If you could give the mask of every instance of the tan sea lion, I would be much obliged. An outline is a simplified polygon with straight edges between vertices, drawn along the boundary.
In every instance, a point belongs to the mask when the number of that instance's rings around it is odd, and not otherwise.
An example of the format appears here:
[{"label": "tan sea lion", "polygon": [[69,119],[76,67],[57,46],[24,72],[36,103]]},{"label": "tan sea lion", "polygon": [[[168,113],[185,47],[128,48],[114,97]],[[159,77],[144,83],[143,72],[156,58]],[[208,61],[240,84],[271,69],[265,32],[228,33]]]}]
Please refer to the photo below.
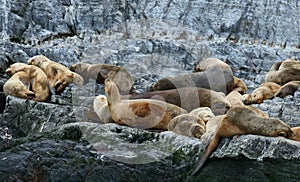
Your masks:
[{"label": "tan sea lion", "polygon": [[7,95],[11,95],[17,97],[25,99],[31,99],[35,96],[34,92],[33,92],[29,90],[30,84],[30,79],[29,75],[26,72],[20,71],[11,76],[4,84],[3,87],[4,94],[7,96]]},{"label": "tan sea lion", "polygon": [[104,124],[105,123],[114,123],[114,120],[113,120],[108,107],[107,99],[105,95],[99,95],[94,99],[93,106],[94,111]]},{"label": "tan sea lion", "polygon": [[175,133],[185,136],[199,138],[205,133],[205,124],[203,120],[200,117],[189,114],[181,114],[171,119],[170,123],[168,125],[168,131],[172,131]]},{"label": "tan sea lion", "polygon": [[49,82],[51,88],[54,88],[56,93],[59,94],[63,92],[66,86],[67,86],[72,83],[79,86],[83,85],[84,80],[83,79],[80,75],[76,73],[69,70],[68,68],[61,64],[56,62],[52,61],[45,56],[43,55],[38,55],[33,57],[28,60],[28,64],[37,66],[43,70],[46,74],[48,78]]},{"label": "tan sea lion", "polygon": [[300,62],[293,59],[289,59],[282,62],[278,62],[273,64],[269,72],[266,74],[265,79],[266,82],[274,82],[278,84],[283,85],[291,81],[300,81]]},{"label": "tan sea lion", "polygon": [[296,127],[292,127],[291,129],[295,134],[296,135],[292,136],[288,138],[292,140],[299,141],[300,143],[300,126]]},{"label": "tan sea lion", "polygon": [[300,81],[291,81],[287,83],[282,86],[281,86],[280,90],[276,93],[275,92],[275,97],[280,97],[282,98],[287,96],[288,95],[294,95],[294,94],[298,89],[300,85]]},{"label": "tan sea lion", "polygon": [[80,62],[81,63],[77,63],[70,66],[70,70],[75,72],[82,76],[84,78],[84,82],[86,83],[88,82],[90,78],[96,80],[96,83],[100,83],[103,84],[106,78],[110,78],[118,87],[121,94],[127,94],[132,92],[132,87],[134,83],[133,79],[130,73],[125,67],[117,66],[106,64],[91,64]]},{"label": "tan sea lion", "polygon": [[201,107],[210,107],[213,112],[216,115],[224,114],[230,107],[230,103],[226,99],[223,93],[203,88],[191,87],[185,87],[181,88],[161,91],[155,91],[137,94],[128,95],[122,96],[122,98],[131,99],[159,99],[178,106],[190,112],[194,109]]},{"label": "tan sea lion", "polygon": [[15,63],[11,65],[10,65],[8,69],[6,69],[6,74],[11,75],[12,75],[20,71],[24,71],[25,72],[29,75],[31,84],[31,89],[34,93],[35,95],[33,98],[33,100],[38,101],[47,101],[51,98],[51,94],[49,86],[48,79],[45,73],[38,67],[33,65],[29,65],[22,63]]},{"label": "tan sea lion", "polygon": [[194,109],[190,112],[188,113],[191,115],[193,115],[199,117],[206,123],[208,122],[208,120],[215,116],[211,109],[208,107],[200,107],[195,109]]},{"label": "tan sea lion", "polygon": [[210,89],[215,91],[222,92],[226,94],[231,91],[232,87],[234,83],[234,80],[231,68],[225,63],[218,59],[214,58],[208,58],[200,62],[197,64],[202,66],[200,69],[205,71],[175,76],[173,77],[167,77],[159,80],[154,84],[153,89],[154,91],[161,90],[166,90],[179,88],[184,87],[200,87]]},{"label": "tan sea lion", "polygon": [[253,111],[249,107],[241,106],[237,106],[228,110],[227,114],[223,119],[218,126],[216,131],[204,154],[201,159],[192,173],[194,175],[201,169],[205,162],[211,154],[217,147],[222,136],[223,137],[231,137],[237,135],[249,134],[266,136],[275,137],[282,136],[288,138],[294,137],[295,133],[291,129],[289,125],[278,119],[272,118],[264,118],[259,116]]},{"label": "tan sea lion", "polygon": [[243,100],[244,104],[258,104],[263,102],[263,100],[270,99],[274,97],[277,91],[278,92],[280,90],[281,86],[274,82],[266,82],[264,83],[263,83],[250,94],[244,94],[243,96]]},{"label": "tan sea lion", "polygon": [[118,124],[141,128],[151,128],[156,129],[167,130],[168,125],[171,119],[181,114],[186,114],[187,111],[177,106],[163,101],[151,99],[121,100],[120,94],[116,84],[109,79],[105,79],[105,92],[107,99],[109,110],[114,121]]},{"label": "tan sea lion", "polygon": [[[240,106],[245,106],[244,104],[243,101],[243,94],[242,96],[239,92],[235,91],[233,91],[229,93],[226,97],[226,99],[230,102],[231,106],[231,107]],[[259,116],[264,117],[269,117],[269,115],[258,108],[253,106],[246,106],[247,107],[248,107],[259,115]]]}]

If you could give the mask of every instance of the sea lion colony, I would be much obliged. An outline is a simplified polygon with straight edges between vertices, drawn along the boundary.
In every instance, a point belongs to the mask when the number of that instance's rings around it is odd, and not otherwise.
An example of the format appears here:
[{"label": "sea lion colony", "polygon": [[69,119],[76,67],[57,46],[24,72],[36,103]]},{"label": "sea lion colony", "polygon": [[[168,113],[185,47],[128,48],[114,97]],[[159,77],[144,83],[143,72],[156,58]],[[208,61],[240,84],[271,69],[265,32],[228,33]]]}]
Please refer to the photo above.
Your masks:
[{"label": "sea lion colony", "polygon": [[[10,66],[5,72],[12,77],[4,85],[4,95],[10,95],[26,99],[32,99],[38,101],[48,101],[52,94],[61,94],[67,85],[73,83],[80,86],[88,82],[89,78],[95,79],[97,83],[105,83],[105,95],[97,96],[87,115],[88,121],[107,123],[114,122],[118,124],[146,129],[151,128],[162,130],[169,130],[179,134],[191,137],[202,138],[213,132],[213,137],[202,159],[192,174],[196,174],[213,151],[217,148],[220,138],[244,134],[253,134],[267,136],[282,136],[293,140],[300,141],[299,127],[291,128],[282,121],[272,118],[254,106],[246,106],[255,103],[260,103],[267,99],[271,99],[276,96],[283,97],[287,95],[293,95],[300,85],[300,62],[293,59],[289,59],[274,64],[266,75],[265,82],[251,93],[247,94],[247,87],[243,80],[234,76],[230,67],[221,60],[214,58],[208,58],[198,63],[193,73],[160,79],[154,86],[152,91],[139,94],[131,94],[133,82],[132,76],[126,68],[109,65],[78,63],[71,65],[70,69],[41,55],[37,55],[28,60],[29,65],[18,63]],[[43,98],[40,93],[45,94]],[[45,88],[42,92],[40,88]],[[50,90],[55,90],[51,94]]]}]

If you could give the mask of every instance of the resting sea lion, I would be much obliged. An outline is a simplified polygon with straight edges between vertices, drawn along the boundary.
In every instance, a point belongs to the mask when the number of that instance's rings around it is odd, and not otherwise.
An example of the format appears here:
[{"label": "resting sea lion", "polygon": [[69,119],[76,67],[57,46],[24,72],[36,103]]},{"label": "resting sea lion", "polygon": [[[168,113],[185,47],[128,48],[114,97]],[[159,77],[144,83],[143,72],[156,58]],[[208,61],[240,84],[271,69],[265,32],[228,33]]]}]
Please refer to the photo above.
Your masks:
[{"label": "resting sea lion", "polygon": [[154,84],[153,89],[154,91],[161,90],[166,90],[179,88],[184,87],[200,87],[209,89],[217,91],[226,94],[231,91],[232,87],[234,83],[234,80],[231,68],[225,63],[218,59],[214,58],[208,58],[199,62],[198,65],[202,65],[201,69],[206,71],[180,75],[172,77],[167,77],[159,80]]},{"label": "resting sea lion", "polygon": [[26,72],[20,71],[13,75],[4,83],[3,88],[4,93],[7,97],[7,95],[11,95],[17,97],[25,99],[31,99],[35,96],[34,92],[33,92],[29,90],[30,84],[30,79],[29,75]]},{"label": "resting sea lion", "polygon": [[202,138],[201,137],[205,132],[205,124],[203,120],[199,117],[189,114],[181,114],[171,119],[170,123],[168,125],[168,131],[172,131],[175,133],[186,136],[198,138]]},{"label": "resting sea lion", "polygon": [[119,90],[121,94],[127,94],[131,92],[132,91],[132,87],[134,83],[133,79],[130,73],[125,67],[117,66],[106,64],[95,64],[81,63],[77,63],[70,66],[70,70],[75,72],[82,76],[84,78],[84,82],[86,83],[88,82],[90,78],[91,78],[97,81],[95,82],[103,84],[105,79],[109,78],[117,85]]},{"label": "resting sea lion", "polygon": [[289,59],[282,62],[278,62],[273,64],[269,72],[266,74],[265,79],[266,82],[274,82],[278,84],[283,85],[291,81],[300,81],[300,62],[292,59]]},{"label": "resting sea lion", "polygon": [[120,94],[116,84],[109,79],[105,79],[105,93],[106,93],[109,110],[113,119],[117,124],[126,125],[133,126],[131,127],[148,128],[166,130],[169,123],[171,119],[181,114],[187,113],[187,111],[177,106],[163,101],[150,99],[125,100],[121,100]]},{"label": "resting sea lion", "polygon": [[282,86],[281,87],[279,91],[275,94],[275,97],[280,97],[282,98],[287,96],[288,95],[294,95],[294,94],[298,89],[300,85],[300,81],[291,81],[287,83]]},{"label": "resting sea lion", "polygon": [[209,107],[201,107],[197,108],[188,113],[192,115],[199,117],[206,123],[207,123],[210,118],[215,117],[215,116],[212,111]]},{"label": "resting sea lion", "polygon": [[41,55],[37,55],[28,60],[28,64],[37,66],[43,70],[46,74],[48,78],[49,82],[51,88],[54,88],[56,93],[59,94],[63,92],[65,88],[68,84],[73,83],[80,86],[83,84],[83,78],[78,74],[69,70],[68,68],[61,64],[56,62],[52,61],[45,56]]},{"label": "resting sea lion", "polygon": [[280,90],[281,86],[276,83],[272,82],[267,82],[263,83],[250,94],[244,94],[243,97],[243,102],[246,104],[258,104],[263,102],[263,100],[270,99],[274,97],[276,92],[277,92]]},{"label": "resting sea lion", "polygon": [[194,175],[199,171],[206,161],[211,154],[217,147],[222,136],[223,137],[231,137],[237,135],[249,134],[266,136],[275,137],[282,136],[288,138],[294,137],[295,133],[291,129],[289,125],[278,119],[272,118],[264,118],[259,116],[253,111],[249,107],[241,106],[237,106],[228,110],[227,114],[223,119],[218,126],[216,131],[211,141],[206,149],[205,153],[193,172],[192,171],[192,175]]},{"label": "resting sea lion", "polygon": [[26,72],[29,76],[30,77],[31,89],[34,93],[35,95],[32,99],[36,101],[47,101],[51,98],[51,94],[49,86],[48,79],[45,73],[39,68],[33,65],[29,65],[22,63],[15,63],[11,65],[10,65],[8,69],[6,69],[6,74],[11,75],[12,75],[20,71],[22,71]]},{"label": "resting sea lion", "polygon": [[224,114],[230,107],[229,102],[225,99],[225,95],[223,93],[203,88],[191,87],[186,87],[182,88],[160,91],[155,91],[137,94],[126,95],[121,98],[132,99],[159,99],[178,106],[190,112],[194,109],[201,107],[210,107],[213,112],[216,115]]},{"label": "resting sea lion", "polygon": [[[231,106],[231,107],[240,106],[245,106],[244,104],[243,101],[243,97],[240,93],[236,91],[233,91],[229,93],[226,97],[226,99],[230,102]],[[248,107],[259,115],[259,116],[264,117],[269,117],[267,113],[264,112],[258,108],[253,106],[246,106],[247,107]]]},{"label": "resting sea lion", "polygon": [[234,83],[232,87],[232,91],[234,91],[234,90],[239,92],[241,95],[242,93],[242,95],[247,93],[247,87],[245,83],[242,79],[239,78],[234,76]]},{"label": "resting sea lion", "polygon": [[299,141],[300,143],[300,127],[299,126],[297,127],[292,127],[291,129],[295,134],[295,136],[292,136],[288,138],[292,140]]}]

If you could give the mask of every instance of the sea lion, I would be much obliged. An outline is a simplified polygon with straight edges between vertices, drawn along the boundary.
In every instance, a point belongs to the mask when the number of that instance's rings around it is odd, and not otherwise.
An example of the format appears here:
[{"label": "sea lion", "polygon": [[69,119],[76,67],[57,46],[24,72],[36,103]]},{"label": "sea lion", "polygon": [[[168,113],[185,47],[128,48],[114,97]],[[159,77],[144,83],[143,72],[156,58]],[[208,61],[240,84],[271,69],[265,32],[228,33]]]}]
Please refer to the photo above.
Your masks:
[{"label": "sea lion", "polygon": [[124,125],[128,125],[133,127],[144,128],[144,129],[149,128],[164,130],[167,130],[168,125],[171,119],[181,114],[186,114],[187,111],[177,106],[163,101],[151,99],[122,100],[121,99],[118,88],[117,88],[116,84],[109,79],[105,79],[105,92],[107,99],[109,110],[113,119],[117,124]]},{"label": "sea lion", "polygon": [[275,137],[282,136],[288,138],[294,137],[295,133],[291,129],[289,125],[278,119],[272,118],[264,118],[259,116],[252,110],[248,107],[242,106],[237,106],[228,110],[227,114],[219,124],[213,137],[200,161],[197,164],[195,170],[191,173],[194,175],[201,169],[205,162],[211,154],[217,147],[222,136],[223,137],[231,137],[237,135],[249,134],[266,136]]},{"label": "sea lion", "polygon": [[55,89],[55,93],[57,94],[61,94],[68,85],[72,83],[79,86],[83,85],[84,80],[83,79],[80,75],[76,73],[69,70],[68,68],[61,64],[56,62],[52,61],[45,56],[43,55],[38,55],[33,57],[28,60],[28,64],[37,66],[43,70],[46,74],[48,78],[50,86],[50,87]]},{"label": "sea lion", "polygon": [[122,96],[122,98],[131,99],[159,99],[178,106],[190,112],[194,109],[201,107],[210,107],[213,112],[216,115],[224,114],[230,107],[230,103],[225,99],[225,95],[223,93],[214,91],[209,89],[193,87],[184,87],[182,88],[159,91],[155,91],[137,94],[134,94]]},{"label": "sea lion", "polygon": [[93,106],[94,111],[104,124],[105,123],[114,123],[114,120],[113,120],[108,107],[107,99],[105,95],[99,95],[94,99]]},{"label": "sea lion", "polygon": [[269,72],[266,73],[265,80],[267,82],[274,82],[278,84],[283,85],[291,81],[300,81],[300,62],[292,59],[289,59],[282,62],[278,62],[273,64]]},{"label": "sea lion", "polygon": [[292,140],[299,141],[300,143],[300,126],[296,127],[292,127],[291,129],[295,134],[296,135],[292,136],[288,138]]},{"label": "sea lion", "polygon": [[30,79],[29,75],[25,72],[23,71],[19,71],[11,76],[4,84],[3,87],[4,94],[7,96],[7,95],[11,95],[17,97],[25,99],[32,99],[35,95],[35,93],[29,90],[30,84]]},{"label": "sea lion", "polygon": [[191,115],[193,115],[199,117],[206,123],[208,122],[208,120],[215,116],[211,109],[208,107],[200,107],[195,109],[194,109],[190,112],[188,113]]},{"label": "sea lion", "polygon": [[200,117],[189,114],[181,114],[171,119],[170,123],[168,125],[168,131],[172,131],[175,133],[186,136],[190,137],[199,138],[205,133],[205,124],[203,120]]},{"label": "sea lion", "polygon": [[35,95],[33,98],[33,100],[38,101],[48,101],[51,97],[51,92],[49,86],[48,79],[45,73],[38,67],[33,65],[29,65],[22,63],[15,63],[11,65],[6,70],[6,74],[8,75],[12,75],[20,71],[24,71],[25,72],[29,75],[31,84],[31,90],[33,91]]},{"label": "sea lion", "polygon": [[[239,92],[235,91],[233,91],[229,93],[226,97],[226,98],[229,102],[231,105],[231,107],[240,106],[245,106],[245,103],[244,105],[243,98],[243,94],[242,96]],[[269,115],[258,108],[253,106],[246,106],[247,107],[248,107],[259,115],[259,116],[264,117],[269,117]]]},{"label": "sea lion", "polygon": [[300,85],[300,81],[291,81],[287,83],[282,86],[281,86],[280,90],[276,93],[275,92],[275,97],[280,97],[282,98],[287,96],[288,95],[294,95],[294,94],[298,89]]},{"label": "sea lion", "polygon": [[132,92],[132,90],[134,82],[132,77],[130,73],[125,67],[117,66],[106,64],[91,64],[80,62],[81,63],[77,63],[70,66],[70,70],[75,72],[82,76],[84,80],[84,84],[88,82],[90,78],[96,80],[96,83],[100,83],[103,84],[105,79],[109,78],[117,85],[119,90],[121,94],[128,94]]},{"label": "sea lion", "polygon": [[200,87],[210,89],[215,91],[222,92],[226,94],[231,91],[232,87],[234,83],[234,80],[231,68],[225,63],[218,59],[214,58],[208,58],[198,63],[202,66],[200,69],[205,71],[193,73],[180,75],[178,75],[173,77],[169,77],[163,78],[159,80],[154,84],[153,89],[154,91],[161,90],[166,90],[179,88],[184,87]]},{"label": "sea lion", "polygon": [[234,76],[234,83],[231,90],[234,91],[234,90],[239,92],[241,95],[242,93],[242,95],[247,93],[247,87],[245,83],[242,79],[239,78]]},{"label": "sea lion", "polygon": [[270,99],[274,97],[277,91],[278,92],[280,90],[281,86],[274,82],[266,82],[264,83],[263,83],[250,94],[244,94],[243,96],[243,100],[244,104],[259,104],[263,102],[263,100]]}]

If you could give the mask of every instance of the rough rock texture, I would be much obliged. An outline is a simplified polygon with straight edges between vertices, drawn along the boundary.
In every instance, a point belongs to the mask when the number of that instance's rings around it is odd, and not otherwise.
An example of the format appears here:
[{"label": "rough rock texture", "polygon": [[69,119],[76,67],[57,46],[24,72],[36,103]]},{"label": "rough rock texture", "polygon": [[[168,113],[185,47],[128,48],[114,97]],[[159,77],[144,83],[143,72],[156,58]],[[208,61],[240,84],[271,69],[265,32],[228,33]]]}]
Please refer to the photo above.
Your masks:
[{"label": "rough rock texture", "polygon": [[[250,92],[264,81],[264,76],[274,62],[293,57],[300,59],[299,3],[295,0],[289,1],[240,1],[180,0],[172,1],[78,0],[59,0],[42,1],[0,0],[0,90],[8,77],[4,74],[6,67],[15,62],[24,62],[34,55],[43,54],[51,59],[67,66],[80,61],[95,63],[106,63],[124,66],[130,70],[135,80],[135,92],[145,92],[156,81],[164,77],[191,72],[198,61],[210,56],[218,57],[230,65],[235,75],[245,80]],[[199,175],[195,177],[188,176],[196,162],[201,156],[210,139],[199,140],[181,136],[168,132],[161,133],[130,128],[113,124],[104,125],[88,122],[85,117],[95,95],[103,93],[103,86],[92,82],[81,88],[70,85],[61,96],[52,96],[50,103],[31,101],[0,95],[0,137],[0,181],[184,181],[235,181],[243,179],[243,181],[299,181],[300,144],[290,140],[249,135],[223,139],[221,143]],[[267,100],[257,106],[273,117],[278,117],[292,126],[300,126],[300,90],[292,96]]]}]

